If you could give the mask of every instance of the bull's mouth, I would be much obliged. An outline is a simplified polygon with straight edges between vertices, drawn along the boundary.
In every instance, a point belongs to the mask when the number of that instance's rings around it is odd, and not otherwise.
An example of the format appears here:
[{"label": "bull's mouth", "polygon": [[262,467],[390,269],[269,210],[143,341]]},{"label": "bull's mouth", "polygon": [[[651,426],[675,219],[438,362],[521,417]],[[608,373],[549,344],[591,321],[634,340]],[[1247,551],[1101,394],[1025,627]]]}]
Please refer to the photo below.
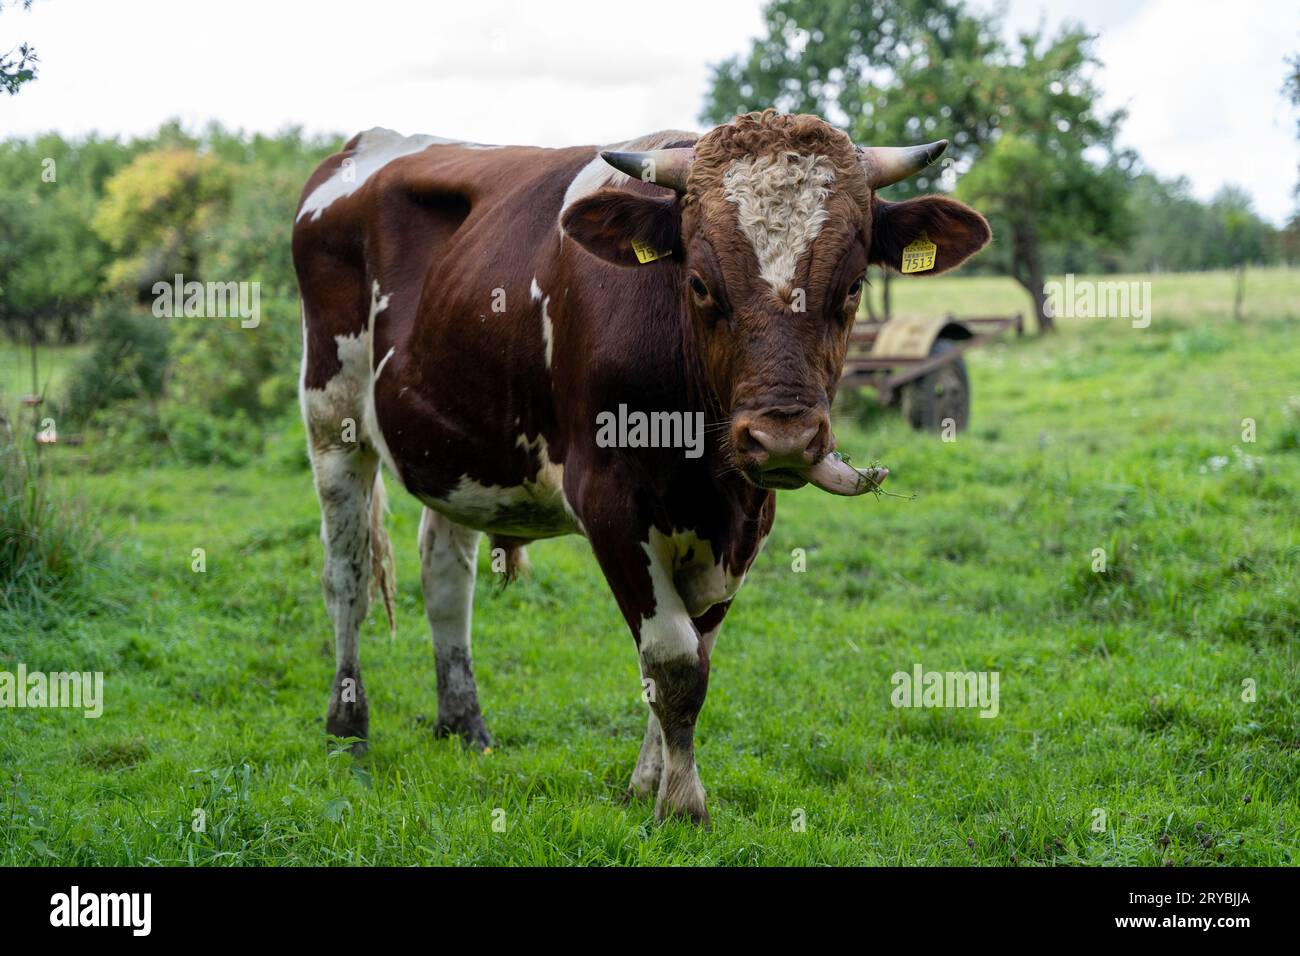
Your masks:
[{"label": "bull's mouth", "polygon": [[762,471],[746,472],[746,477],[755,485],[766,490],[791,490],[803,487],[809,481],[807,469],[785,468],[778,468]]},{"label": "bull's mouth", "polygon": [[844,496],[855,496],[878,491],[889,474],[889,469],[882,467],[859,469],[853,467],[837,453],[833,452],[820,459],[814,466],[800,469],[791,467],[762,470],[750,467],[743,469],[744,475],[751,483],[760,488],[773,491],[798,489],[810,483],[828,493]]}]

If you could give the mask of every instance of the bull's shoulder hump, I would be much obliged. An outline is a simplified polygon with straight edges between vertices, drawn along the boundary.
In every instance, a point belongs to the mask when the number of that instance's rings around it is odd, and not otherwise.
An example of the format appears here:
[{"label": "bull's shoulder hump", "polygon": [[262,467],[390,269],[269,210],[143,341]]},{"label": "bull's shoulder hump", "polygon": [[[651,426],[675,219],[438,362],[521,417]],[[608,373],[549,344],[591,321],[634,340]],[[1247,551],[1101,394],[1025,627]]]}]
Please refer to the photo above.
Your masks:
[{"label": "bull's shoulder hump", "polygon": [[514,148],[482,144],[429,134],[405,135],[385,127],[374,127],[351,138],[340,151],[324,160],[309,179],[298,208],[297,220],[315,221],[332,205],[363,190],[381,171],[392,168],[393,164],[418,155],[452,150],[485,153]]}]

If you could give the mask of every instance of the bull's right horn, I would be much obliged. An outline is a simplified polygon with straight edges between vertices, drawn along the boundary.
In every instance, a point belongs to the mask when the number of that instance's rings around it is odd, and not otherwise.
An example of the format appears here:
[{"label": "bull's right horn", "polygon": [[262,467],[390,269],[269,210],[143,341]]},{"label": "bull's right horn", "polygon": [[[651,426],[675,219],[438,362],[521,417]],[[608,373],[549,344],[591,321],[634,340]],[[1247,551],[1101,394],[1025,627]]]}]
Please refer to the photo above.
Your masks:
[{"label": "bull's right horn", "polygon": [[616,169],[634,178],[672,189],[680,194],[685,192],[690,166],[694,158],[694,149],[690,146],[642,151],[601,151],[601,158]]}]

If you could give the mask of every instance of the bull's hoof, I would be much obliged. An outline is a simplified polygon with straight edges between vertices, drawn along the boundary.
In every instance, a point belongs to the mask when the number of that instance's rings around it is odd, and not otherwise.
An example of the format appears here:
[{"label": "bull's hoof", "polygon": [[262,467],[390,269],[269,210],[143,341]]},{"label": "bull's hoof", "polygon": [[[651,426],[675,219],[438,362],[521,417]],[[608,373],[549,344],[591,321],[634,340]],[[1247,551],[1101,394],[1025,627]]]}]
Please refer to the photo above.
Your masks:
[{"label": "bull's hoof", "polygon": [[366,753],[369,721],[368,701],[358,670],[345,670],[336,673],[330,695],[326,717],[326,733],[338,738],[359,738],[348,747],[355,757]]},{"label": "bull's hoof", "polygon": [[326,733],[334,737],[341,738],[359,738],[348,747],[354,756],[360,756],[367,751],[368,725],[368,708],[363,700],[356,702],[341,702],[335,699],[331,699],[326,718]]},{"label": "bull's hoof", "polygon": [[484,752],[494,744],[481,716],[474,714],[464,717],[445,720],[440,717],[434,728],[435,738],[459,737],[467,749]]},{"label": "bull's hoof", "polygon": [[706,806],[705,793],[697,778],[675,785],[671,779],[660,790],[656,804],[655,812],[656,820],[661,823],[673,817],[687,820],[706,829],[710,827],[710,818]]},{"label": "bull's hoof", "polygon": [[357,738],[347,747],[353,756],[360,757],[368,751],[367,728],[365,723],[355,724],[327,719],[326,730],[329,736],[339,738]]}]

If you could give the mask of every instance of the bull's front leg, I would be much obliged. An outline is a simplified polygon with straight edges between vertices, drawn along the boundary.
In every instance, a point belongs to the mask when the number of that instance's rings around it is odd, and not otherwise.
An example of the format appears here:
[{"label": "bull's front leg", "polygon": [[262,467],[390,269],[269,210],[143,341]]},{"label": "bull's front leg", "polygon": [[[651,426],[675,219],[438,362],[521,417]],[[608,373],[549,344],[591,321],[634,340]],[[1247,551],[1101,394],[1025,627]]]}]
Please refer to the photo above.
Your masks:
[{"label": "bull's front leg", "polygon": [[[634,525],[624,521],[612,525],[601,522],[607,533],[588,525],[594,551],[637,644],[642,678],[655,719],[648,731],[633,779],[633,789],[648,788],[658,770],[657,819],[680,815],[707,826],[709,817],[694,757],[695,724],[706,697],[713,633],[701,633],[673,583],[673,542],[652,528],[638,536]],[[645,749],[652,746],[656,721],[662,752],[661,767]]]}]

